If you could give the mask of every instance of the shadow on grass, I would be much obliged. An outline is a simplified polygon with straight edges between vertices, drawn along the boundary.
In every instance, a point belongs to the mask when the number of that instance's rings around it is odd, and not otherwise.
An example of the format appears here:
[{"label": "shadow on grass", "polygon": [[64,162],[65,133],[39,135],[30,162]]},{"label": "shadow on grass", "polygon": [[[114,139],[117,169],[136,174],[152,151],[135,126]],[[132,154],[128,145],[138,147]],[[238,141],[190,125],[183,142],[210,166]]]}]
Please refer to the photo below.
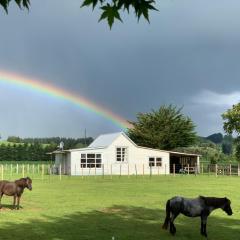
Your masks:
[{"label": "shadow on grass", "polygon": [[[200,218],[195,218],[179,217],[176,222],[177,231],[177,235],[173,238],[168,231],[161,230],[161,226],[165,216],[165,211],[157,209],[150,209],[141,207],[119,206],[113,206],[113,207],[85,213],[79,212],[59,218],[47,217],[43,220],[35,220],[33,219],[31,223],[22,223],[18,224],[9,222],[0,228],[0,233],[1,239],[22,239],[26,240],[30,239],[41,240],[69,240],[73,239],[90,240],[94,239],[105,240],[121,240],[132,240],[179,239],[205,239],[199,234]],[[239,221],[230,217],[219,218],[215,216],[210,216],[208,227],[209,239],[239,239],[240,234]]]},{"label": "shadow on grass", "polygon": [[[0,211],[8,210],[18,210],[15,208],[16,209],[13,208],[13,204],[1,204],[2,208],[0,208]],[[22,209],[24,207],[19,206],[19,209]]]}]

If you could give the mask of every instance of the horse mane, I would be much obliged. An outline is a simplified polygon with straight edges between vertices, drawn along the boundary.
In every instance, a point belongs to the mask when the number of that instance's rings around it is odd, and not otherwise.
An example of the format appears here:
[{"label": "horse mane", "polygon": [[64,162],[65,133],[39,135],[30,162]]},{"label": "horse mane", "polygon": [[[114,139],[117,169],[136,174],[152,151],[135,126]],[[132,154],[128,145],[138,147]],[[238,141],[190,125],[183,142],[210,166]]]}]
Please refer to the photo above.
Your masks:
[{"label": "horse mane", "polygon": [[16,184],[21,187],[25,187],[26,185],[26,180],[28,179],[24,178],[19,178],[21,179],[15,180],[15,182]]},{"label": "horse mane", "polygon": [[221,206],[228,201],[230,201],[226,198],[221,198],[213,197],[209,197],[199,196],[204,202],[207,206],[219,207]]}]

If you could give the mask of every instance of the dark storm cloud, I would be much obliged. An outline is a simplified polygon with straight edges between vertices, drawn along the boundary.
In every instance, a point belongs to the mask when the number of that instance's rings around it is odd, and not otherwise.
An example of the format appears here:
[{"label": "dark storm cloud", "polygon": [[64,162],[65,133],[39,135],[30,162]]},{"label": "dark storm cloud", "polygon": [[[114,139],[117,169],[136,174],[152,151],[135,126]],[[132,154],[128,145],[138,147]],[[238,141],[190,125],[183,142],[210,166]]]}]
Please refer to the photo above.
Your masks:
[{"label": "dark storm cloud", "polygon": [[[239,64],[240,48],[239,15],[237,10],[240,6],[238,1],[189,1],[172,1],[159,3],[160,13],[152,13],[150,26],[142,20],[138,25],[132,16],[124,16],[124,24],[117,23],[110,32],[106,23],[97,23],[99,12],[92,13],[90,9],[79,9],[80,1],[52,1],[42,0],[41,3],[33,0],[31,9],[29,13],[17,9],[12,7],[8,16],[0,12],[1,28],[0,68],[16,72],[47,81],[86,97],[99,104],[106,107],[128,119],[134,119],[136,112],[144,112],[161,105],[173,103],[184,107],[184,112],[192,117],[196,123],[199,134],[206,135],[216,131],[222,131],[221,113],[227,109],[238,98],[231,98],[240,92],[239,80],[240,70]],[[110,122],[75,107],[70,104],[39,95],[1,86],[0,94],[0,109],[2,113],[0,132],[6,135],[37,136],[47,136],[58,135],[75,137],[83,134],[86,127],[90,135],[96,135],[102,132],[115,131],[119,129]],[[210,100],[212,95],[224,99],[222,104],[214,105]],[[224,104],[225,100],[230,98],[235,100],[228,104]]]}]

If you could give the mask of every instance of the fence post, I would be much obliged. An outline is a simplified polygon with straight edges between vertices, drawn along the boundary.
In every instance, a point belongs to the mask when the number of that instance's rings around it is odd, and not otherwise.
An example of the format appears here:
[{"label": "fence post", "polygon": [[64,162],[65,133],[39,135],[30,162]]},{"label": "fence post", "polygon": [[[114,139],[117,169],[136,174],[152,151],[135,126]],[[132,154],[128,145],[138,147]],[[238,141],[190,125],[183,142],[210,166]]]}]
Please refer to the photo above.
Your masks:
[{"label": "fence post", "polygon": [[110,170],[111,178],[112,180],[112,163],[110,166]]},{"label": "fence post", "polygon": [[119,177],[121,177],[122,171],[121,173],[122,169],[122,164],[120,162],[120,173]]},{"label": "fence post", "polygon": [[84,178],[83,171],[83,167],[84,166],[80,165],[82,174],[82,180]]},{"label": "fence post", "polygon": [[44,177],[44,164],[42,164],[42,181]]},{"label": "fence post", "polygon": [[218,172],[218,167],[216,163],[215,166],[215,174],[217,178]]},{"label": "fence post", "polygon": [[135,163],[135,168],[136,176],[137,178],[137,167]]},{"label": "fence post", "polygon": [[102,176],[104,179],[104,164],[102,164]]},{"label": "fence post", "polygon": [[95,170],[94,168],[95,174],[95,179],[96,177],[96,162],[95,165]]},{"label": "fence post", "polygon": [[189,164],[187,165],[188,171],[188,176],[189,174]]},{"label": "fence post", "polygon": [[175,164],[173,164],[173,173],[175,177]]},{"label": "fence post", "polygon": [[12,170],[12,163],[10,166],[10,176],[12,180],[12,172],[13,168]]},{"label": "fence post", "polygon": [[1,165],[1,178],[3,181],[3,172],[4,170],[3,165]]},{"label": "fence post", "polygon": [[160,175],[159,170],[159,165],[158,168],[158,177]]},{"label": "fence post", "polygon": [[232,173],[231,168],[231,163],[229,166],[230,173],[229,171],[231,177]]},{"label": "fence post", "polygon": [[23,163],[22,165],[22,177],[24,178],[25,173],[23,172],[25,172],[24,165]]},{"label": "fence post", "polygon": [[17,163],[16,170],[17,175],[18,173],[18,169],[19,167]]},{"label": "fence post", "polygon": [[203,163],[201,164],[202,168],[202,172],[201,170],[202,174],[204,173]]},{"label": "fence post", "polygon": [[40,172],[40,165],[38,163],[38,175]]},{"label": "fence post", "polygon": [[165,177],[167,175],[166,171],[167,167],[165,163]]},{"label": "fence post", "polygon": [[143,163],[143,178],[145,173],[144,165]]},{"label": "fence post", "polygon": [[130,177],[129,168],[129,163],[128,166],[128,179]]},{"label": "fence post", "polygon": [[239,165],[238,163],[238,177],[240,173]]},{"label": "fence post", "polygon": [[62,168],[60,163],[59,170],[59,176],[61,181],[62,177],[62,173],[61,168]]}]

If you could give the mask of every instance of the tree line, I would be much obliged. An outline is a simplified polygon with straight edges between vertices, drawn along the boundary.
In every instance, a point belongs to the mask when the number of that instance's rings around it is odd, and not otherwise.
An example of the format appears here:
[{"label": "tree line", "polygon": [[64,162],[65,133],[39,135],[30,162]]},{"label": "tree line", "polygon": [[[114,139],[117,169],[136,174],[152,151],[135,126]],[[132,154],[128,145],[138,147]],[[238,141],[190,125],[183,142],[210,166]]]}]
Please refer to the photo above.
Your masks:
[{"label": "tree line", "polygon": [[64,149],[69,149],[80,148],[88,146],[94,139],[90,137],[86,138],[76,138],[78,139],[70,138],[62,138],[58,137],[46,138],[22,138],[14,136],[9,136],[6,143],[0,144],[0,161],[48,161],[52,160],[50,153],[58,149],[59,144],[61,141],[64,142]]}]

